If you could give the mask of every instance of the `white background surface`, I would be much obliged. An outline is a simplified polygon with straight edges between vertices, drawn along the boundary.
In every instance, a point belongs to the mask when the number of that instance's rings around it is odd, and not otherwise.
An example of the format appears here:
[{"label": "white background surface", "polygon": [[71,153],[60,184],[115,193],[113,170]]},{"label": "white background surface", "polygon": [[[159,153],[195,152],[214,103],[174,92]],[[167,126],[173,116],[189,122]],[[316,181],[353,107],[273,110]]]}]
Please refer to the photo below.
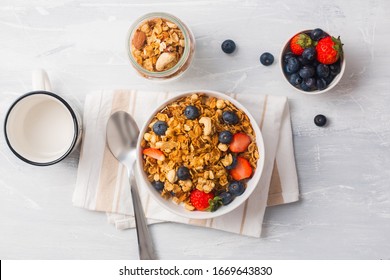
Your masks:
[{"label": "white background surface", "polygon": [[[123,88],[176,90],[207,89],[225,92],[247,92],[263,94],[287,95],[290,99],[296,157],[301,193],[301,202],[267,209],[262,238],[258,239],[191,226],[168,223],[150,226],[159,258],[167,259],[390,259],[390,97],[389,2],[385,1],[240,1],[136,1],[114,0],[58,1],[0,0],[0,115],[2,123],[8,106],[20,95],[31,90],[31,70],[44,67],[48,72],[55,92],[73,100],[82,108],[85,96],[93,90]],[[73,207],[71,201],[76,175],[78,158],[77,153],[56,166],[42,168],[29,166],[16,159],[7,148],[2,133],[0,140],[0,259],[136,259],[138,255],[135,230],[118,231],[108,223],[104,213],[96,213]],[[152,83],[136,76],[127,61],[124,42],[127,28],[138,16],[151,11],[162,11],[174,14],[187,23],[195,34],[197,46],[194,62],[187,74],[177,81],[161,84]],[[284,41],[298,30],[320,27],[335,35],[340,35],[345,45],[347,69],[339,85],[329,93],[319,96],[308,96],[297,93],[282,79],[277,58]],[[235,40],[239,50],[231,57],[219,50],[221,42],[229,38]],[[265,51],[273,53],[277,59],[273,66],[265,67],[259,63],[259,55]],[[329,127],[319,128],[312,123],[317,113],[324,113],[330,121]]]}]

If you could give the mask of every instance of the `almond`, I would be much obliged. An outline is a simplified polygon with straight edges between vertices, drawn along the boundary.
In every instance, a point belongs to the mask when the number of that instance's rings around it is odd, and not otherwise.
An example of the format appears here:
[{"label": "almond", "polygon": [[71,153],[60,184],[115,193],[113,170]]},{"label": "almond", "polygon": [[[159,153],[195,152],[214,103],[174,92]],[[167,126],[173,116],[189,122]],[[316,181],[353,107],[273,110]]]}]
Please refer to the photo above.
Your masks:
[{"label": "almond", "polygon": [[137,50],[138,48],[138,50],[142,48],[146,40],[146,34],[143,32],[139,30],[137,30],[134,35],[132,41],[132,43]]}]

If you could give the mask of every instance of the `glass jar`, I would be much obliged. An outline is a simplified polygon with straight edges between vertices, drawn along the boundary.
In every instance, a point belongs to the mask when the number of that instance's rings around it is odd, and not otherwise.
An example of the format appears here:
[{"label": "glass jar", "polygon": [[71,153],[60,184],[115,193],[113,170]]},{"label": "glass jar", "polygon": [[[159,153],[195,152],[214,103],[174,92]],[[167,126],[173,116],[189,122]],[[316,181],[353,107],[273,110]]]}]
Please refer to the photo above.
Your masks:
[{"label": "glass jar", "polygon": [[[195,47],[195,40],[191,31],[181,20],[174,16],[166,13],[149,13],[137,19],[129,29],[126,41],[126,48],[129,59],[135,70],[143,77],[154,80],[169,80],[179,77],[190,65],[193,58]],[[150,29],[150,23],[155,24],[152,31]],[[175,43],[169,44],[172,40],[172,35]],[[166,53],[163,58],[160,56],[164,53]],[[165,61],[167,67],[163,68]],[[161,18],[162,25],[159,24]],[[143,33],[141,37],[139,33]],[[172,58],[174,60],[169,62]]]}]

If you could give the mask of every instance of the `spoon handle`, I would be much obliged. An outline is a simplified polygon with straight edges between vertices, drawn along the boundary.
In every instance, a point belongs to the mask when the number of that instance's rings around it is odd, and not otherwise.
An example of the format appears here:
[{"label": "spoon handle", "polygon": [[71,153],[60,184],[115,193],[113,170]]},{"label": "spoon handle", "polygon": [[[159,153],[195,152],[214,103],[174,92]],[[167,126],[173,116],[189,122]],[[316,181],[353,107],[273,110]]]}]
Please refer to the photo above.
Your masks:
[{"label": "spoon handle", "polygon": [[133,204],[136,227],[138,242],[139,252],[139,256],[141,260],[152,260],[156,259],[155,253],[154,253],[152,240],[147,224],[145,215],[142,206],[134,173],[134,169],[135,165],[133,167],[130,172],[129,181],[130,185]]}]

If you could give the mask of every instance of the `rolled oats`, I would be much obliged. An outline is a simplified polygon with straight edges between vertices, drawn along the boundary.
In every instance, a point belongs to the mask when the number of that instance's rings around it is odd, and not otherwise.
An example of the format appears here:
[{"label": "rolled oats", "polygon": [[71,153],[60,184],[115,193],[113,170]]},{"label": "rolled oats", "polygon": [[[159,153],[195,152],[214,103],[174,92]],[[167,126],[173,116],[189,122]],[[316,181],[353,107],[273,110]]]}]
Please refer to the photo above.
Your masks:
[{"label": "rolled oats", "polygon": [[[257,148],[255,135],[248,116],[229,101],[209,96],[203,93],[199,93],[183,97],[168,105],[158,112],[150,123],[141,143],[142,148],[154,148],[164,152],[165,158],[162,162],[144,155],[143,168],[150,182],[159,180],[165,184],[161,196],[167,199],[171,198],[176,203],[183,203],[186,210],[195,210],[190,201],[190,194],[195,188],[207,193],[211,192],[216,195],[227,190],[227,186],[232,179],[226,167],[231,166],[237,154],[230,152],[228,144],[223,144],[219,142],[218,136],[221,131],[228,130],[233,134],[239,132],[246,133],[252,140],[246,151],[238,155],[247,159],[254,171],[260,155]],[[225,109],[236,113],[240,121],[235,125],[226,124],[222,120],[222,114]],[[183,113],[185,108],[190,105],[196,106],[200,112],[199,118],[193,120],[187,119]],[[164,121],[168,124],[168,128],[163,136],[157,135],[153,130],[153,125],[157,120]],[[190,175],[190,179],[179,180],[177,171],[180,166],[184,166],[188,168]]]}]

